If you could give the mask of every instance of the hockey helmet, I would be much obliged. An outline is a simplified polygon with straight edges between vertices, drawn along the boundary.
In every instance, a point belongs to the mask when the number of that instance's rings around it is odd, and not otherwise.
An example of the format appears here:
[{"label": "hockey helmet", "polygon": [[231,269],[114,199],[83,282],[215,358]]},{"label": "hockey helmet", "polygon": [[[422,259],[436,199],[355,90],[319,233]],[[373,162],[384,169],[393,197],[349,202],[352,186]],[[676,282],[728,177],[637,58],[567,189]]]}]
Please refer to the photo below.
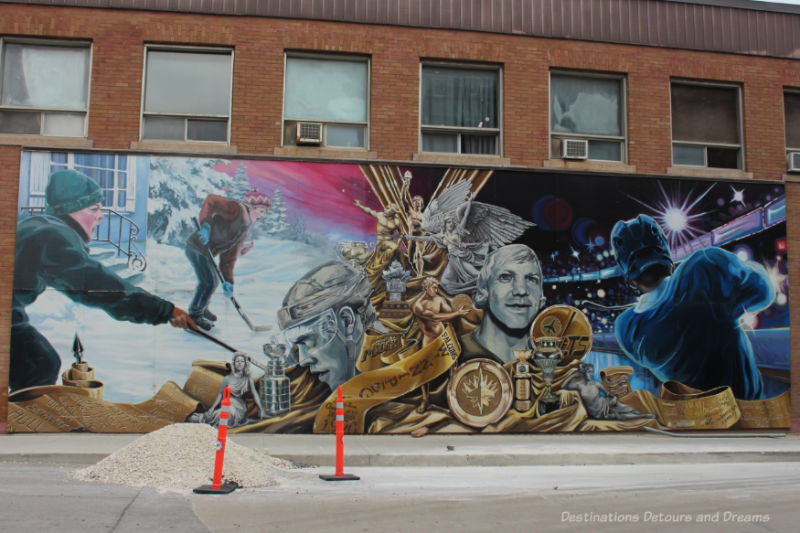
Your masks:
[{"label": "hockey helmet", "polygon": [[672,261],[666,236],[656,221],[650,216],[640,214],[637,218],[624,221],[618,221],[613,228],[611,234],[612,248],[617,261],[625,276],[629,281],[634,281],[646,270],[655,265],[672,266]]},{"label": "hockey helmet", "polygon": [[332,261],[319,266],[307,273],[291,287],[284,298],[282,307],[278,311],[278,322],[282,330],[304,322],[325,312],[330,309],[337,309],[340,305],[368,306],[372,288],[364,271],[345,262]]}]

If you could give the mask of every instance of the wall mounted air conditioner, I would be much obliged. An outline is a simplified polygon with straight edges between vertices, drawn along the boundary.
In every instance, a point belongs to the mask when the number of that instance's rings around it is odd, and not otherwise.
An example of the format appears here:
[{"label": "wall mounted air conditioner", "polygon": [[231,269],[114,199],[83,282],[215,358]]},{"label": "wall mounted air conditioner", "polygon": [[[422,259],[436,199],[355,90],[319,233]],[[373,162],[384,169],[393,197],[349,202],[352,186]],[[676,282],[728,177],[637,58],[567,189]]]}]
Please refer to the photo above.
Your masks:
[{"label": "wall mounted air conditioner", "polygon": [[793,151],[787,153],[787,170],[790,172],[800,172],[800,151]]},{"label": "wall mounted air conditioner", "polygon": [[323,128],[321,123],[309,122],[297,122],[296,144],[309,145],[320,145],[322,142],[322,134]]},{"label": "wall mounted air conditioner", "polygon": [[572,159],[583,160],[588,159],[588,141],[581,139],[563,139],[561,146],[561,157],[564,159]]}]

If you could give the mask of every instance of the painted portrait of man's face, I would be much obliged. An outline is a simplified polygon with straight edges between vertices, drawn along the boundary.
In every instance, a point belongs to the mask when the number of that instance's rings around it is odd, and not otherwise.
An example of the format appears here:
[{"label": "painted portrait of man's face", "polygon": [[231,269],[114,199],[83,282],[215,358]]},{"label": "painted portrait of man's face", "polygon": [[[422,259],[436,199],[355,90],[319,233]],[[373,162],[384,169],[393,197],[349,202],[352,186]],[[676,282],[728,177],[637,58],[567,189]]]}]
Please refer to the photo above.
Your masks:
[{"label": "painted portrait of man's face", "polygon": [[489,300],[488,305],[490,313],[501,323],[511,329],[520,329],[529,327],[543,304],[542,275],[539,265],[534,261],[518,262],[514,260],[494,265],[488,283]]},{"label": "painted portrait of man's face", "polygon": [[354,368],[348,358],[348,352],[343,340],[336,334],[338,326],[336,315],[330,310],[320,316],[298,325],[291,327],[284,331],[286,341],[297,351],[298,365],[309,368],[312,374],[316,375],[318,379],[326,383],[333,389],[353,376],[355,372]]}]

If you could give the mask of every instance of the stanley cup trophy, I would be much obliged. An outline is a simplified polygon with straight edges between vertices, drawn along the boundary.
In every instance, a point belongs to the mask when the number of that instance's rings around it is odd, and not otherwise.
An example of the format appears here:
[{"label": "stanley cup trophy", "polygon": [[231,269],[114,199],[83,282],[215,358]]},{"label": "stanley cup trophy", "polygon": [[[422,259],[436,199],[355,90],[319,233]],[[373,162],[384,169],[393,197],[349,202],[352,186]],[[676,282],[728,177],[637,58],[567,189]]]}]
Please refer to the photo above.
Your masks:
[{"label": "stanley cup trophy", "polygon": [[268,358],[267,366],[261,366],[265,373],[261,380],[261,386],[260,390],[262,405],[266,413],[270,416],[276,416],[289,411],[291,407],[291,399],[290,380],[285,374],[284,357],[285,345],[268,343],[263,346],[264,353]]},{"label": "stanley cup trophy", "polygon": [[535,340],[535,349],[533,355],[533,364],[541,370],[543,379],[546,385],[545,391],[541,395],[539,399],[539,410],[540,414],[545,414],[557,408],[559,397],[552,392],[552,385],[555,374],[555,370],[559,362],[564,358],[559,346],[560,337],[540,337]]}]

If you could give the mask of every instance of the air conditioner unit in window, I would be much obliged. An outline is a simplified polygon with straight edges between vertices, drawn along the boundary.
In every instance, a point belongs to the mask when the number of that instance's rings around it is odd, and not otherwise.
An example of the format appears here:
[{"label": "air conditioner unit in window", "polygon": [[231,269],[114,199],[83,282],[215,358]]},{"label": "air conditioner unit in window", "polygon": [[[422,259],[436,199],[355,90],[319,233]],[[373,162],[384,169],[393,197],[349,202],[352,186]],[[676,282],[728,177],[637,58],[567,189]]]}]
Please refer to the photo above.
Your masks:
[{"label": "air conditioner unit in window", "polygon": [[588,141],[581,139],[562,139],[562,146],[561,155],[563,159],[576,159],[583,160],[588,159]]},{"label": "air conditioner unit in window", "polygon": [[787,153],[787,170],[790,172],[800,172],[800,151],[793,151]]},{"label": "air conditioner unit in window", "polygon": [[323,128],[321,123],[309,122],[298,122],[297,125],[296,143],[306,145],[320,145],[322,142],[322,134]]}]

